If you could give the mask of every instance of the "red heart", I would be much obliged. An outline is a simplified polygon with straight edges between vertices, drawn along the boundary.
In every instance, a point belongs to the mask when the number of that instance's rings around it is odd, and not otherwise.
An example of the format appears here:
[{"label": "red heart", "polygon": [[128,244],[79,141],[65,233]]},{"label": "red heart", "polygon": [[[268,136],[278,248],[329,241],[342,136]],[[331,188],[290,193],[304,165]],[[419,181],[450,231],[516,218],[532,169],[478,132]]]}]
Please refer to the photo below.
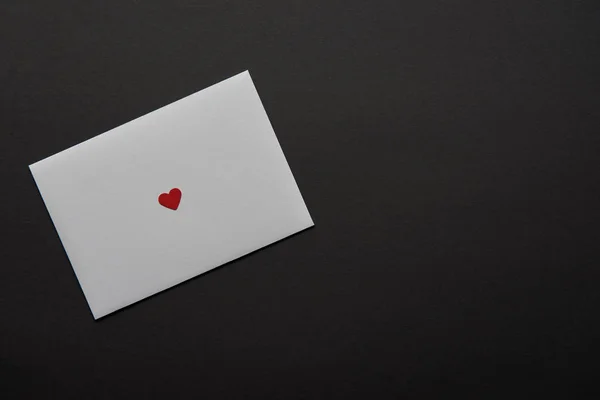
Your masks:
[{"label": "red heart", "polygon": [[169,193],[163,193],[159,195],[158,200],[161,205],[165,207],[173,210],[177,210],[181,200],[182,194],[181,190],[177,188],[172,188]]}]

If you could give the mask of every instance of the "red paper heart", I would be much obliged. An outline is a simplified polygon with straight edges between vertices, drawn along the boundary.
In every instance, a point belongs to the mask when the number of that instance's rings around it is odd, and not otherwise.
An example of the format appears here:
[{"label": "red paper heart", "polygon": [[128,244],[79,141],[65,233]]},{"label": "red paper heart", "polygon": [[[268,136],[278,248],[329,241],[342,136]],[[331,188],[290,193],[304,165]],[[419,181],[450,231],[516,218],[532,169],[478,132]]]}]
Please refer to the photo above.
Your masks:
[{"label": "red paper heart", "polygon": [[181,190],[177,188],[172,188],[169,193],[163,193],[159,195],[158,200],[161,205],[165,207],[173,210],[177,210],[181,200],[182,194]]}]

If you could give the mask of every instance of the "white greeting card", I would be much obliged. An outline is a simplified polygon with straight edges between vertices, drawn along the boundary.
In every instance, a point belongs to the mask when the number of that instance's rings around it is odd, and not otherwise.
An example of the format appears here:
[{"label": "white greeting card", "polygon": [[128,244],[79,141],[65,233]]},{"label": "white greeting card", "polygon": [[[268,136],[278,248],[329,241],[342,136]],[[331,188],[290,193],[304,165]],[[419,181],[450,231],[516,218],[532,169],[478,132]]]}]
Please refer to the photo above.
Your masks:
[{"label": "white greeting card", "polygon": [[248,72],[244,72],[31,165],[31,171],[93,314],[96,319],[311,226],[313,223]]}]

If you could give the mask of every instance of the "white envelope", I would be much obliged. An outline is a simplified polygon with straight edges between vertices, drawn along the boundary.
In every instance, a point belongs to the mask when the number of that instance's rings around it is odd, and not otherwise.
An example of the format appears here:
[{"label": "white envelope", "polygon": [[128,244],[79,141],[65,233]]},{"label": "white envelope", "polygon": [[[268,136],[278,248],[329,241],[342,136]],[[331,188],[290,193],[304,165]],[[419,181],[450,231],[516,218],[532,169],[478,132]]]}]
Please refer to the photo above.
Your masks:
[{"label": "white envelope", "polygon": [[31,165],[31,171],[93,314],[96,319],[309,227],[313,223],[248,72],[244,72]]}]

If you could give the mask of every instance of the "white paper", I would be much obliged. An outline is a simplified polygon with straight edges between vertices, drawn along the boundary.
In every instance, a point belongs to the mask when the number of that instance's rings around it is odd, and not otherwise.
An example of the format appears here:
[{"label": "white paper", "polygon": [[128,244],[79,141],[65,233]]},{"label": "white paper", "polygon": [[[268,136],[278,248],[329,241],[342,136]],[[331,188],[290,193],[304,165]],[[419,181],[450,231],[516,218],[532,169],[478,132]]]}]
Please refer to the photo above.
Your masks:
[{"label": "white paper", "polygon": [[[96,319],[311,226],[313,223],[248,72],[244,72],[210,87],[31,165],[31,171],[93,314]],[[173,210],[159,204],[158,197],[174,188],[181,189],[182,197],[177,209]]]}]

